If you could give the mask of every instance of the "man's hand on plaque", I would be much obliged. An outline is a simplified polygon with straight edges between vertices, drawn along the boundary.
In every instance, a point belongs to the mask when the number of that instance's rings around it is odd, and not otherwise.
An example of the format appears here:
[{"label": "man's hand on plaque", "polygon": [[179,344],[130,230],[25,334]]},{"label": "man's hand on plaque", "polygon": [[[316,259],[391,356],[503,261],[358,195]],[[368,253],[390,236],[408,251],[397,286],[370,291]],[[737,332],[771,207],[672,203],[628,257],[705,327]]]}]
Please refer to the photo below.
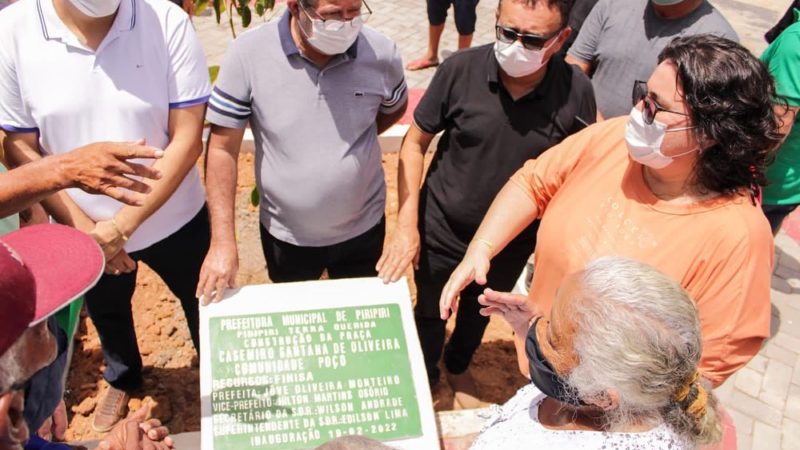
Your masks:
[{"label": "man's hand on plaque", "polygon": [[202,305],[207,305],[213,302],[217,302],[221,301],[227,288],[234,288],[236,275],[238,271],[238,252],[235,241],[228,242],[212,242],[201,269],[196,295]]}]

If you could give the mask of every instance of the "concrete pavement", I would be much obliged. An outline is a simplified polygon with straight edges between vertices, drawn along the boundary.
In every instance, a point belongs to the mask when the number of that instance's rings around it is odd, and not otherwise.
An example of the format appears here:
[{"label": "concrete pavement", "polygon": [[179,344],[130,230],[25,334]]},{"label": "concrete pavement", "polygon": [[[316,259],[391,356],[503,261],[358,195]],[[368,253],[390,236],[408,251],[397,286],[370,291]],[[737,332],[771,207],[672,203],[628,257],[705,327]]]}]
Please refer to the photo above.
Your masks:
[{"label": "concrete pavement", "polygon": [[[739,448],[745,450],[800,449],[800,296],[800,245],[789,235],[782,233],[776,239],[776,266],[773,278],[772,300],[773,308],[772,336],[758,356],[715,392],[728,410],[736,423]],[[368,0],[374,13],[368,24],[381,31],[397,42],[405,62],[423,55],[427,44],[427,24],[424,0]],[[757,55],[767,46],[762,37],[764,32],[774,24],[789,4],[789,0],[712,0],[739,33],[742,43]],[[209,65],[219,65],[232,37],[228,24],[217,25],[208,10],[205,15],[194,18],[195,24],[207,55]],[[494,41],[494,12],[496,1],[484,0],[478,6],[478,21],[474,41],[475,46]],[[456,49],[456,35],[451,13],[442,39],[440,59]],[[425,88],[434,74],[434,68],[416,72],[406,72],[408,82],[410,88]],[[279,4],[275,15],[280,15],[284,7]]]}]

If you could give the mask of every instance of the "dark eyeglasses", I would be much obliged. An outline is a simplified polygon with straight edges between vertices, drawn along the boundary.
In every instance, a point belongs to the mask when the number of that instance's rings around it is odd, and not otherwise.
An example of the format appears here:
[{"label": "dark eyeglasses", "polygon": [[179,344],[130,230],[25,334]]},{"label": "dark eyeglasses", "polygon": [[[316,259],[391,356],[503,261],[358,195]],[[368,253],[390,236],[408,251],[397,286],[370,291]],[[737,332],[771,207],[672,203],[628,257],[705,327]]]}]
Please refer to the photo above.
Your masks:
[{"label": "dark eyeglasses", "polygon": [[632,93],[632,100],[633,106],[637,106],[639,102],[643,102],[643,110],[642,108],[644,122],[647,124],[651,124],[654,122],[656,114],[659,112],[666,112],[689,117],[689,114],[681,112],[666,109],[661,106],[649,95],[649,91],[647,86],[647,82],[639,80],[635,80]]},{"label": "dark eyeglasses", "polygon": [[498,25],[496,25],[496,37],[500,42],[511,44],[519,40],[520,40],[524,48],[531,50],[539,50],[545,47],[546,43],[559,34],[561,30],[548,37],[531,34],[520,33],[515,30]]}]

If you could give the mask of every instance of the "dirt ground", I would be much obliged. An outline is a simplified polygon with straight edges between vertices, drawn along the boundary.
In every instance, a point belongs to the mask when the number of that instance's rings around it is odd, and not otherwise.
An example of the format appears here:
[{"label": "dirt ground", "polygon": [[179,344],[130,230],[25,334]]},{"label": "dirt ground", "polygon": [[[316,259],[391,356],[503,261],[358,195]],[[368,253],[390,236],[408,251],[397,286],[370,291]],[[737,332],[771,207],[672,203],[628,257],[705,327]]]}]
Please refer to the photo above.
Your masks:
[{"label": "dirt ground", "polygon": [[[138,277],[136,293],[133,300],[135,326],[145,366],[145,383],[141,392],[135,393],[129,403],[130,410],[138,409],[143,403],[150,403],[153,408],[153,415],[163,421],[174,433],[200,430],[200,405],[198,357],[192,345],[182,312],[177,301],[157,275],[142,264]],[[84,311],[79,331],[75,339],[75,349],[67,384],[66,400],[69,416],[68,441],[78,441],[99,437],[91,428],[92,416],[97,403],[108,387],[102,379],[103,361],[99,340],[94,327]],[[493,318],[473,362],[472,371],[479,385],[482,401],[498,403],[506,401],[526,380],[518,373],[511,331],[507,324]],[[240,157],[237,197],[237,234],[239,241],[240,268],[238,279],[239,285],[265,283],[268,279],[259,241],[257,211],[248,203],[254,180],[252,153],[244,153]],[[398,154],[385,154],[383,160],[388,186],[387,213],[387,226],[390,234],[395,224],[397,207],[396,179]],[[448,388],[444,387],[439,394],[449,395]],[[409,282],[413,296],[415,292],[413,282]],[[407,274],[409,280],[413,279],[411,269]]]}]

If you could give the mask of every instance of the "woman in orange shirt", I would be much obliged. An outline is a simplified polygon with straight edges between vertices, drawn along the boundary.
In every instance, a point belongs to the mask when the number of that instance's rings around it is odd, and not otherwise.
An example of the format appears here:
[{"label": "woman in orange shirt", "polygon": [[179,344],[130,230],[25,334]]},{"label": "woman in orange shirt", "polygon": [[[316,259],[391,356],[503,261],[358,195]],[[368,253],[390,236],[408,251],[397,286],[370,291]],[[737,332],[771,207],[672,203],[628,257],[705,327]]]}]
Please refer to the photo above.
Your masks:
[{"label": "woman in orange shirt", "polygon": [[443,321],[457,308],[458,293],[472,281],[484,286],[491,258],[534,219],[541,218],[532,287],[527,300],[489,290],[478,300],[504,308],[522,308],[534,316],[548,313],[558,286],[568,274],[581,270],[589,261],[602,256],[624,256],[645,262],[678,280],[696,301],[702,326],[704,350],[700,364],[702,374],[716,387],[753,357],[769,335],[772,238],[769,225],[756,204],[758,185],[764,184],[764,169],[769,156],[781,137],[771,103],[776,97],[773,81],[764,65],[738,44],[709,34],[675,39],[659,56],[659,64],[648,82],[637,82],[633,89],[634,106],[629,117],[617,118],[598,123],[571,137],[521,168],[500,192],[490,208],[466,254],[442,292],[440,307]]}]

